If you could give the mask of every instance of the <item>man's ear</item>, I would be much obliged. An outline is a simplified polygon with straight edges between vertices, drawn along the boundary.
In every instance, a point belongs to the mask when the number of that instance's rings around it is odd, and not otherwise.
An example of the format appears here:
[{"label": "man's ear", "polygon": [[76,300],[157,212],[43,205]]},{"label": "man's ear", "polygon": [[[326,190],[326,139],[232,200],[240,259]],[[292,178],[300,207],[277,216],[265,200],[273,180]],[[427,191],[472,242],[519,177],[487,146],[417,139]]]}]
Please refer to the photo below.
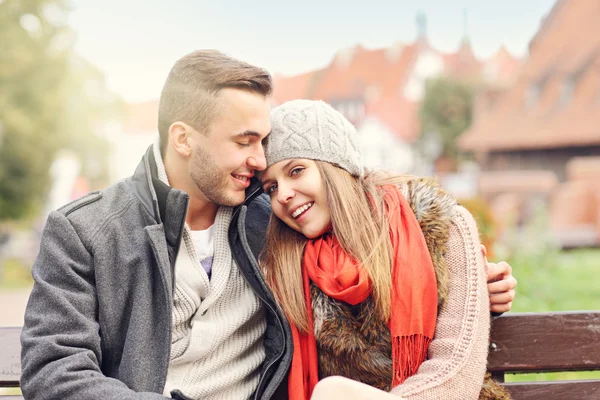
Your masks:
[{"label": "man's ear", "polygon": [[168,135],[170,144],[179,155],[183,157],[189,157],[191,154],[191,140],[192,128],[188,125],[180,121],[175,121],[169,128]]}]

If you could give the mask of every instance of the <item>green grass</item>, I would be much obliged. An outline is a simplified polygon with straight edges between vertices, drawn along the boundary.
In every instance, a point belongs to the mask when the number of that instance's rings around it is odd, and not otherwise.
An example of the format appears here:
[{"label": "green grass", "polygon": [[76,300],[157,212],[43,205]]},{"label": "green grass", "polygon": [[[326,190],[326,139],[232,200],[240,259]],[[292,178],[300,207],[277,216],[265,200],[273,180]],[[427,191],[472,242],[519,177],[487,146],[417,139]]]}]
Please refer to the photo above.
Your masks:
[{"label": "green grass", "polygon": [[[512,267],[514,276],[518,279],[517,293],[512,312],[534,312],[580,310],[600,310],[600,249],[583,249],[568,251],[559,251],[548,248],[531,252],[527,251],[522,251],[512,255],[508,260]],[[510,382],[523,381],[569,380],[586,379],[600,379],[600,370],[589,372],[570,372],[535,374],[523,374],[507,375],[505,380]]]},{"label": "green grass", "polygon": [[541,381],[564,380],[583,380],[600,379],[600,371],[579,371],[575,372],[566,372],[546,373],[542,373],[534,374],[536,373],[520,374],[505,374],[505,382],[526,382]]},{"label": "green grass", "polygon": [[518,281],[516,300],[513,304],[513,311],[518,312],[583,310],[600,310],[600,249],[582,249],[580,250],[564,251],[560,252],[549,250],[538,257],[516,256],[508,260]]},{"label": "green grass", "polygon": [[503,243],[495,246],[497,259],[506,259],[513,268],[513,273],[518,281],[517,296],[513,305],[513,312],[531,312],[585,310],[600,310],[600,285],[597,284],[600,271],[600,249],[579,249],[560,252],[550,232],[547,211],[540,207],[528,225],[520,228],[507,228],[503,236]]}]

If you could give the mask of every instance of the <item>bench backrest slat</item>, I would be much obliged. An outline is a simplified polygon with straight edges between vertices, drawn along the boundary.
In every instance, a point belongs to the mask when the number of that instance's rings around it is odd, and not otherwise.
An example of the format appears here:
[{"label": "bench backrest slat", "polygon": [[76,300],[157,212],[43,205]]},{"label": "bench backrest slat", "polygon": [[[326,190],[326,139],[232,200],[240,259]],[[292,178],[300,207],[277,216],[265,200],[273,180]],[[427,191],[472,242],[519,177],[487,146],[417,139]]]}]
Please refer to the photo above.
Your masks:
[{"label": "bench backrest slat", "polygon": [[575,381],[562,381],[506,383],[505,385],[511,394],[514,400],[537,400],[541,399],[548,400],[581,399],[600,399],[600,381]]},{"label": "bench backrest slat", "polygon": [[489,371],[510,372],[525,372],[582,371],[600,370],[600,311],[590,311],[588,312],[524,313],[510,313],[495,319],[492,326],[488,364]]},{"label": "bench backrest slat", "polygon": [[21,373],[20,352],[20,338],[21,328],[0,328],[0,387],[18,387]]}]

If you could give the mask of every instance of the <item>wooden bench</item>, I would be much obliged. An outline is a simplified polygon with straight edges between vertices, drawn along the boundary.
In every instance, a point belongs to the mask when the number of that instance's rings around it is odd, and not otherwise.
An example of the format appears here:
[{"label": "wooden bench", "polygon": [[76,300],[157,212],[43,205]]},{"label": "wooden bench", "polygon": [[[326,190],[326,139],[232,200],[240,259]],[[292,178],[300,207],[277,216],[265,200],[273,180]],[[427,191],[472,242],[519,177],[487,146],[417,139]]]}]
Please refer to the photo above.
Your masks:
[{"label": "wooden bench", "polygon": [[[497,381],[504,382],[504,373],[525,373],[600,370],[600,311],[572,312],[532,313],[509,313],[495,319],[492,324],[488,362],[488,368]],[[531,399],[558,400],[572,399],[585,400],[600,399],[600,379],[587,380],[529,382],[510,382],[505,385],[515,400],[527,400]]]},{"label": "wooden bench", "polygon": [[[19,387],[19,379],[21,374],[20,351],[20,336],[21,328],[4,328],[0,328],[0,391],[3,388],[10,388]],[[23,397],[17,396],[8,396],[0,394],[0,399],[20,399]]]},{"label": "wooden bench", "polygon": [[[600,311],[587,312],[517,313],[509,313],[493,320],[488,363],[488,368],[496,379],[504,382],[504,373],[522,373],[600,370]],[[514,400],[542,399],[547,400],[571,399],[584,400],[600,399],[600,379],[583,381],[558,381],[505,383]],[[18,387],[20,374],[20,328],[0,328],[0,387]],[[21,397],[0,397],[4,399]]]}]

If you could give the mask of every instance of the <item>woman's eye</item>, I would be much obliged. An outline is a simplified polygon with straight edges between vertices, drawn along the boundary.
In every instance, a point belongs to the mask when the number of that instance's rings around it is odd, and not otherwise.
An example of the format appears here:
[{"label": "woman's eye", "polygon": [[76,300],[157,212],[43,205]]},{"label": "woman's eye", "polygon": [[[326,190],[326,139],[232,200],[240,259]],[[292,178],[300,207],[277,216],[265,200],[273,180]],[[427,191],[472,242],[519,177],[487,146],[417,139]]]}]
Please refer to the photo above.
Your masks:
[{"label": "woman's eye", "polygon": [[271,185],[265,189],[265,193],[269,194],[269,195],[273,193],[277,188],[277,185],[275,184],[273,184]]},{"label": "woman's eye", "polygon": [[290,175],[296,175],[303,171],[304,168],[302,167],[296,167],[290,170]]}]

